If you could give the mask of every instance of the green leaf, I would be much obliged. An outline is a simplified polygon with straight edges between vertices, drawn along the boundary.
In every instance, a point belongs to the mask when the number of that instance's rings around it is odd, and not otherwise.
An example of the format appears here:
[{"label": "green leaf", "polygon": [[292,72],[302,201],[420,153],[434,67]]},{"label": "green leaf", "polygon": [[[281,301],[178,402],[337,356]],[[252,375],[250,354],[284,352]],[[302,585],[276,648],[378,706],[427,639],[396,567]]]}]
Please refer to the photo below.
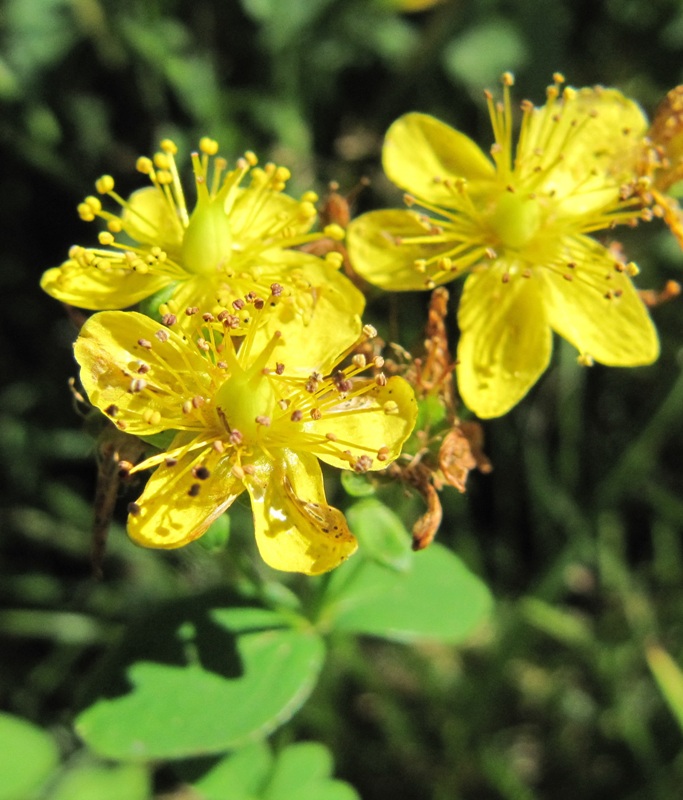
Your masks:
[{"label": "green leaf", "polygon": [[298,0],[242,0],[242,4],[247,14],[260,23],[270,42],[272,49],[277,50],[296,43],[309,26],[323,13],[333,0],[309,0],[303,3]]},{"label": "green leaf", "polygon": [[361,473],[357,473],[351,470],[344,470],[340,473],[342,486],[348,495],[355,497],[367,497],[375,494],[375,488],[368,478],[366,474]]},{"label": "green leaf", "polygon": [[215,553],[222,552],[227,545],[230,534],[230,518],[228,514],[221,514],[210,526],[204,535],[200,537],[197,543],[201,547],[211,553]]},{"label": "green leaf", "polygon": [[667,651],[657,644],[651,644],[646,649],[646,658],[651,671],[666,702],[683,731],[683,672]]},{"label": "green leaf", "polygon": [[232,800],[255,800],[261,796],[274,762],[274,758],[268,745],[264,742],[258,742],[243,748],[223,759],[192,785],[200,794],[202,800],[224,800],[227,796]]},{"label": "green leaf", "polygon": [[149,800],[151,789],[149,775],[144,767],[132,764],[107,766],[103,765],[87,764],[69,770],[50,793],[50,800],[109,800]]},{"label": "green leaf", "polygon": [[484,583],[467,569],[457,556],[439,544],[432,544],[429,548],[414,554],[411,569],[401,573],[370,561],[358,560],[342,565],[331,576],[319,621],[321,628],[352,633],[372,635],[404,642],[433,639],[454,644],[463,640],[486,618],[491,609],[493,599]]},{"label": "green leaf", "polygon": [[7,714],[0,713],[0,800],[24,800],[43,783],[58,762],[58,751],[55,743],[49,735],[34,725],[20,718]]},{"label": "green leaf", "polygon": [[242,749],[221,761],[192,786],[200,793],[201,800],[248,800],[304,800],[359,800],[358,795],[350,785],[330,777],[333,767],[332,756],[322,744],[306,742],[288,746],[274,758],[266,743],[258,743]]},{"label": "green leaf", "polygon": [[359,541],[362,555],[395,570],[405,571],[410,569],[413,559],[411,547],[411,538],[402,521],[393,511],[377,498],[367,498],[353,504],[346,512],[346,515],[350,528]]},{"label": "green leaf", "polygon": [[351,786],[343,782],[329,779],[333,766],[332,758],[328,750],[323,745],[312,742],[304,742],[290,746],[280,753],[266,790],[263,795],[263,800],[290,800],[295,797],[299,800],[358,800],[358,795]]},{"label": "green leaf", "polygon": [[[100,699],[78,716],[75,729],[94,752],[107,758],[140,760],[177,758],[223,752],[265,736],[289,719],[307,698],[315,684],[324,658],[324,644],[311,628],[292,628],[276,613],[253,607],[234,608],[194,607],[188,602],[185,612],[177,606],[145,621],[144,626],[123,649],[130,663],[124,673],[133,685],[129,693],[109,699]],[[142,644],[135,640],[141,633],[145,638]],[[159,663],[164,659],[176,663]]]},{"label": "green leaf", "polygon": [[511,20],[494,19],[473,27],[451,42],[444,50],[443,61],[446,72],[458,82],[462,81],[476,91],[490,85],[497,86],[501,75],[505,70],[514,72],[524,66],[527,61],[527,47],[523,37]]}]

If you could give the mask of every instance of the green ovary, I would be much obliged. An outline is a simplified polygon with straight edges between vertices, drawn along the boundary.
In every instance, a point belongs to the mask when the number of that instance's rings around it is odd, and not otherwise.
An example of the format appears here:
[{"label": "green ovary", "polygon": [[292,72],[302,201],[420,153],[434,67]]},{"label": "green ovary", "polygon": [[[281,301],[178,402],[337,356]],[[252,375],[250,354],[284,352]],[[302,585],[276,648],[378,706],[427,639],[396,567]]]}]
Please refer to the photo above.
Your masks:
[{"label": "green ovary", "polygon": [[256,421],[257,417],[264,418],[270,418],[276,403],[276,398],[269,381],[259,370],[257,373],[241,371],[235,373],[223,383],[217,393],[216,400],[217,407],[223,412],[230,432],[237,430],[242,436],[245,442],[254,441],[264,424]]},{"label": "green ovary", "polygon": [[232,235],[230,222],[221,202],[207,198],[201,198],[198,203],[191,217],[183,239],[182,250],[182,264],[189,272],[208,276],[225,269],[230,259],[232,250]]},{"label": "green ovary", "polygon": [[522,248],[530,242],[539,230],[541,218],[538,202],[534,199],[523,198],[514,193],[506,192],[499,200],[489,219],[489,224],[496,238],[496,243],[500,243],[505,247],[516,249]]}]

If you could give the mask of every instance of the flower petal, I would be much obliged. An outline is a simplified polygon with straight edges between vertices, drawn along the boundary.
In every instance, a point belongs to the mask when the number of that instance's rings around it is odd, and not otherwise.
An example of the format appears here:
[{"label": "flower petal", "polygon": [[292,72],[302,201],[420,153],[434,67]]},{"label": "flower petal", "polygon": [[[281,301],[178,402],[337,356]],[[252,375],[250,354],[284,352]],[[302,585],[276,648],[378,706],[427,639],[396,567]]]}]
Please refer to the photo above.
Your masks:
[{"label": "flower petal", "polygon": [[601,245],[586,237],[576,237],[572,242],[575,266],[566,280],[561,271],[544,269],[537,272],[543,283],[544,303],[549,323],[554,330],[569,341],[583,354],[593,358],[600,363],[612,366],[635,366],[653,363],[659,355],[658,336],[646,308],[626,272],[615,270],[615,262]]},{"label": "flower petal", "polygon": [[308,376],[314,370],[325,374],[336,364],[336,356],[356,342],[362,329],[361,315],[365,304],[364,296],[345,275],[320,258],[299,253],[300,258],[290,270],[281,272],[278,282],[284,286],[277,306],[259,319],[259,329],[254,338],[254,347],[264,346],[278,329],[282,335],[282,347],[277,350],[277,360],[284,362],[289,376]]},{"label": "flower petal", "polygon": [[382,156],[384,170],[391,181],[402,188],[429,202],[448,207],[459,206],[457,195],[443,183],[444,179],[467,179],[470,191],[477,192],[477,183],[491,181],[495,174],[494,165],[471,139],[448,125],[427,114],[409,113],[400,118],[392,124],[386,134]]},{"label": "flower petal", "polygon": [[[226,207],[235,238],[243,242],[257,241],[262,244],[267,244],[269,239],[277,240],[306,233],[312,226],[315,221],[315,216],[302,216],[300,202],[285,194],[261,187],[252,187],[238,190],[234,203],[231,195]],[[286,227],[282,226],[286,220]]]},{"label": "flower petal", "polygon": [[96,314],[86,321],[74,346],[76,359],[81,366],[81,380],[92,404],[104,411],[121,429],[133,434],[148,435],[171,429],[200,428],[202,423],[192,414],[183,413],[183,403],[200,395],[209,399],[214,393],[209,362],[193,349],[175,332],[139,313],[114,311]]},{"label": "flower petal", "polygon": [[[131,539],[141,546],[159,548],[176,548],[187,544],[201,536],[215,519],[223,513],[244,490],[244,485],[231,474],[232,461],[209,446],[194,450],[190,450],[180,457],[172,467],[163,462],[151,476],[141,496],[132,506],[133,512],[128,515],[128,532]],[[169,449],[174,450],[190,443],[193,437],[187,433],[181,433],[174,440]],[[203,467],[205,471],[196,472],[198,467]],[[196,474],[203,475],[201,481]]]},{"label": "flower petal", "polygon": [[461,396],[466,405],[482,418],[497,417],[507,412],[527,393],[548,365],[552,346],[552,337],[542,302],[539,282],[513,274],[506,284],[501,280],[505,265],[486,268],[472,274],[466,280],[458,312],[458,318],[461,334],[458,350],[457,380]]},{"label": "flower petal", "polygon": [[[422,223],[416,213],[405,210],[381,210],[365,213],[351,222],[347,232],[347,246],[353,269],[364,279],[376,286],[390,291],[423,290],[433,287],[427,275],[416,267],[416,262],[437,257],[448,252],[450,246],[438,240],[435,244],[401,242],[404,238],[429,236],[430,228]],[[436,283],[447,283],[452,276],[446,275]]]},{"label": "flower petal", "polygon": [[60,301],[76,307],[94,310],[101,310],[126,308],[150,296],[170,283],[172,279],[165,275],[145,275],[132,271],[122,271],[117,269],[105,270],[94,267],[83,267],[70,260],[58,267],[52,268],[44,273],[41,280],[41,288],[51,296]]},{"label": "flower petal", "polygon": [[[379,386],[373,381],[359,381],[354,388],[352,396],[330,408],[323,410],[321,418],[303,423],[303,427],[306,432],[320,437],[320,445],[314,452],[322,461],[346,470],[363,456],[363,469],[381,470],[398,457],[403,444],[411,434],[417,417],[417,404],[412,386],[401,377],[395,376],[390,378],[385,386]],[[372,386],[361,395],[362,387]],[[377,456],[381,450],[381,461]]]},{"label": "flower petal", "polygon": [[320,467],[316,458],[310,454],[281,450],[274,462],[264,457],[253,464],[255,471],[253,475],[246,475],[244,481],[251,498],[257,546],[265,562],[275,569],[315,575],[331,570],[355,552],[357,544],[341,512],[327,504]]},{"label": "flower petal", "polygon": [[148,186],[135,191],[129,198],[121,217],[125,232],[137,242],[159,247],[174,259],[180,255],[184,232],[184,228],[178,217],[178,211],[158,187]]},{"label": "flower petal", "polygon": [[518,150],[516,159],[519,169],[523,172],[525,161],[533,169],[538,170],[540,152],[546,177],[538,184],[542,194],[554,197],[559,207],[558,212],[564,216],[583,216],[618,201],[620,184],[634,179],[638,160],[641,156],[642,140],[647,128],[647,121],[640,108],[616,90],[599,88],[582,88],[562,100],[535,110]]}]

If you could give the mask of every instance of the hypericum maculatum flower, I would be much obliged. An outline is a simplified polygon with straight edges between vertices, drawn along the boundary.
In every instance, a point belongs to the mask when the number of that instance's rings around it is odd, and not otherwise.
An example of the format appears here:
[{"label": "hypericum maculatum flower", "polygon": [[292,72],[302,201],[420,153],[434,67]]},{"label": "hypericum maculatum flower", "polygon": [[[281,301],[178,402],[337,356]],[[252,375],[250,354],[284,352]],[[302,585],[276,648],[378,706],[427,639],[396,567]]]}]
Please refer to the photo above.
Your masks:
[{"label": "hypericum maculatum flower", "polygon": [[[380,360],[368,363],[363,355],[354,355],[347,366],[339,366],[359,342],[375,333],[349,317],[332,332],[324,315],[315,315],[309,327],[292,324],[266,338],[257,331],[269,328],[256,309],[244,337],[233,338],[229,316],[209,321],[195,332],[164,326],[137,312],[106,311],[94,315],[84,324],[74,349],[81,368],[81,381],[91,401],[124,432],[142,436],[173,430],[176,435],[166,451],[148,458],[130,469],[132,473],[156,467],[139,499],[129,506],[128,531],[134,542],[147,547],[175,548],[195,540],[246,489],[251,499],[257,545],[265,561],[277,569],[315,574],[332,569],[357,549],[342,513],[327,504],[319,460],[340,468],[361,471],[385,468],[399,454],[415,423],[416,403],[413,390],[403,378],[383,375]],[[262,317],[275,313],[266,306],[262,310]],[[373,366],[375,375],[361,377]]]},{"label": "hypericum maculatum flower", "polygon": [[515,147],[510,92],[512,75],[504,76],[504,99],[498,104],[486,93],[495,140],[488,157],[470,138],[430,116],[411,112],[390,126],[383,148],[383,165],[388,178],[405,190],[409,209],[372,211],[350,223],[347,241],[353,267],[364,279],[388,290],[425,290],[467,274],[458,311],[460,338],[457,355],[457,381],[463,401],[482,418],[504,414],[526,394],[549,364],[553,330],[577,347],[581,364],[600,363],[616,366],[646,365],[658,358],[659,346],[656,330],[630,278],[638,271],[587,234],[650,218],[652,214],[628,188],[637,177],[647,122],[639,107],[616,90],[602,88],[562,89],[563,77],[557,74],[541,109],[523,101],[521,130]]},{"label": "hypericum maculatum flower", "polygon": [[[41,288],[57,299],[77,307],[96,310],[127,308],[158,293],[163,293],[162,313],[176,314],[182,326],[184,309],[196,307],[203,312],[219,313],[236,299],[252,293],[262,296],[274,281],[282,285],[284,297],[292,296],[292,303],[306,311],[323,285],[330,284],[344,294],[344,304],[351,313],[362,313],[365,299],[338,270],[342,259],[335,254],[324,260],[294,248],[324,237],[343,238],[344,230],[332,224],[319,233],[309,232],[316,218],[316,194],[306,191],[298,201],[284,193],[290,170],[269,163],[259,168],[255,154],[248,152],[229,170],[227,160],[217,155],[219,145],[212,139],[202,138],[199,152],[191,154],[197,203],[190,209],[176,161],[176,144],[166,139],[153,159],[141,157],[136,167],[153,185],[135,191],[127,201],[116,192],[113,177],[105,175],[95,183],[99,196],[89,196],[77,207],[83,221],[105,220],[108,229],[99,234],[100,247],[73,246],[65,263],[44,273]],[[100,197],[108,197],[119,206],[116,213],[106,209]]]}]

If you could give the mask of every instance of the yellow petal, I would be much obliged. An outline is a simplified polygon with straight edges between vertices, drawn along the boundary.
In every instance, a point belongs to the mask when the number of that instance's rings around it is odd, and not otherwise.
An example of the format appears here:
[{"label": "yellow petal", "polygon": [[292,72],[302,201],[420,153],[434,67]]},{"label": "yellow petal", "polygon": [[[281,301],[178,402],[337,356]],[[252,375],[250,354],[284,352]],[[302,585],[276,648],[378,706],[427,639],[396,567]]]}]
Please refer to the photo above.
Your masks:
[{"label": "yellow petal", "polygon": [[[258,241],[266,244],[271,237],[275,239],[299,235],[308,232],[315,220],[315,215],[303,216],[299,202],[288,195],[268,189],[256,188],[240,189],[233,204],[231,196],[226,206],[235,239],[241,241]],[[287,223],[283,231],[283,223],[286,219]]]},{"label": "yellow petal", "polygon": [[265,562],[276,569],[313,575],[330,571],[355,552],[357,544],[341,512],[326,503],[321,470],[316,458],[310,454],[281,450],[274,461],[264,458],[254,463],[255,474],[245,476],[245,483],[251,497],[257,546]]},{"label": "yellow petal", "polygon": [[[429,235],[429,227],[424,225],[414,212],[403,210],[381,210],[366,213],[352,221],[347,232],[347,246],[353,269],[363,278],[374,285],[389,291],[422,290],[433,287],[426,273],[418,268],[421,260],[434,258],[448,251],[449,246],[439,241],[434,244],[401,242],[410,237],[424,237]],[[436,283],[444,283],[451,280],[451,276],[445,275]]]},{"label": "yellow petal", "polygon": [[[394,376],[382,387],[376,385],[374,381],[359,382],[353,391],[360,391],[361,386],[371,384],[371,388],[366,392],[342,401],[331,409],[323,410],[321,419],[308,421],[303,424],[305,432],[318,434],[323,441],[316,453],[320,459],[334,466],[349,470],[350,462],[338,454],[347,451],[355,462],[362,456],[371,458],[371,463],[364,462],[366,468],[372,470],[383,469],[400,454],[402,446],[413,430],[417,414],[417,405],[413,389],[402,377]],[[330,442],[329,446],[324,444],[326,437]]]},{"label": "yellow petal", "polygon": [[[215,519],[223,513],[244,490],[242,482],[231,476],[232,462],[209,446],[198,450],[192,450],[181,456],[172,467],[162,463],[151,476],[141,496],[132,507],[128,517],[128,532],[133,541],[142,546],[158,548],[176,548],[187,544],[201,536]],[[192,438],[188,433],[182,433],[177,436],[169,449],[170,451],[188,444]],[[204,467],[205,471],[197,472],[197,467]],[[197,474],[204,476],[207,472],[209,477],[197,478]]]},{"label": "yellow petal", "polygon": [[469,408],[482,418],[496,417],[505,413],[520,401],[547,367],[551,353],[552,336],[543,307],[538,281],[515,275],[505,284],[501,279],[502,269],[491,267],[472,274],[466,280],[458,312],[458,320],[461,332],[457,355],[458,359],[457,374],[458,386],[462,399]]},{"label": "yellow petal", "polygon": [[143,435],[157,433],[165,430],[197,427],[201,424],[194,415],[183,414],[183,402],[200,395],[210,398],[214,392],[208,360],[187,345],[179,334],[138,313],[113,311],[96,314],[86,321],[75,344],[75,356],[81,367],[81,380],[92,404],[98,407],[126,432]]},{"label": "yellow petal", "polygon": [[258,332],[255,336],[253,347],[255,352],[269,341],[277,330],[282,334],[282,344],[276,352],[277,361],[284,362],[288,376],[308,377],[313,370],[326,374],[336,363],[335,357],[357,341],[362,327],[360,316],[364,308],[365,298],[344,274],[320,258],[309,256],[292,260],[292,267],[276,281],[283,285],[283,291],[277,305],[258,320]]},{"label": "yellow petal", "polygon": [[542,153],[542,163],[547,175],[540,184],[541,193],[553,196],[558,204],[558,212],[564,216],[584,216],[618,200],[620,184],[635,179],[638,160],[641,156],[642,140],[647,128],[647,122],[640,108],[617,90],[600,88],[582,88],[560,103],[536,109],[529,122],[517,153],[517,162],[522,173],[525,160],[530,169],[537,169],[539,163],[537,154]]},{"label": "yellow petal", "polygon": [[179,218],[175,207],[158,188],[150,186],[136,191],[130,196],[122,214],[122,220],[125,232],[137,242],[159,247],[175,259],[179,256],[184,234],[184,227]]},{"label": "yellow petal", "polygon": [[70,260],[61,266],[47,270],[43,275],[41,281],[41,288],[51,296],[60,301],[81,308],[96,310],[117,309],[126,308],[150,296],[170,283],[172,279],[163,275],[144,275],[131,271],[121,271],[114,269],[107,271],[93,267],[81,267]]},{"label": "yellow petal", "polygon": [[614,270],[614,262],[603,247],[587,237],[577,237],[573,243],[574,260],[577,265],[574,269],[561,272],[545,269],[537,273],[543,284],[544,300],[549,323],[554,330],[573,344],[581,353],[609,366],[636,366],[652,363],[659,355],[659,345],[657,333],[645,307],[627,274]]},{"label": "yellow petal", "polygon": [[468,181],[470,191],[476,193],[480,183],[492,180],[495,174],[494,165],[470,138],[428,114],[410,113],[403,116],[391,125],[386,135],[382,155],[384,169],[390,180],[400,187],[434,204],[450,207],[459,205],[458,195],[442,183],[444,179]]}]

